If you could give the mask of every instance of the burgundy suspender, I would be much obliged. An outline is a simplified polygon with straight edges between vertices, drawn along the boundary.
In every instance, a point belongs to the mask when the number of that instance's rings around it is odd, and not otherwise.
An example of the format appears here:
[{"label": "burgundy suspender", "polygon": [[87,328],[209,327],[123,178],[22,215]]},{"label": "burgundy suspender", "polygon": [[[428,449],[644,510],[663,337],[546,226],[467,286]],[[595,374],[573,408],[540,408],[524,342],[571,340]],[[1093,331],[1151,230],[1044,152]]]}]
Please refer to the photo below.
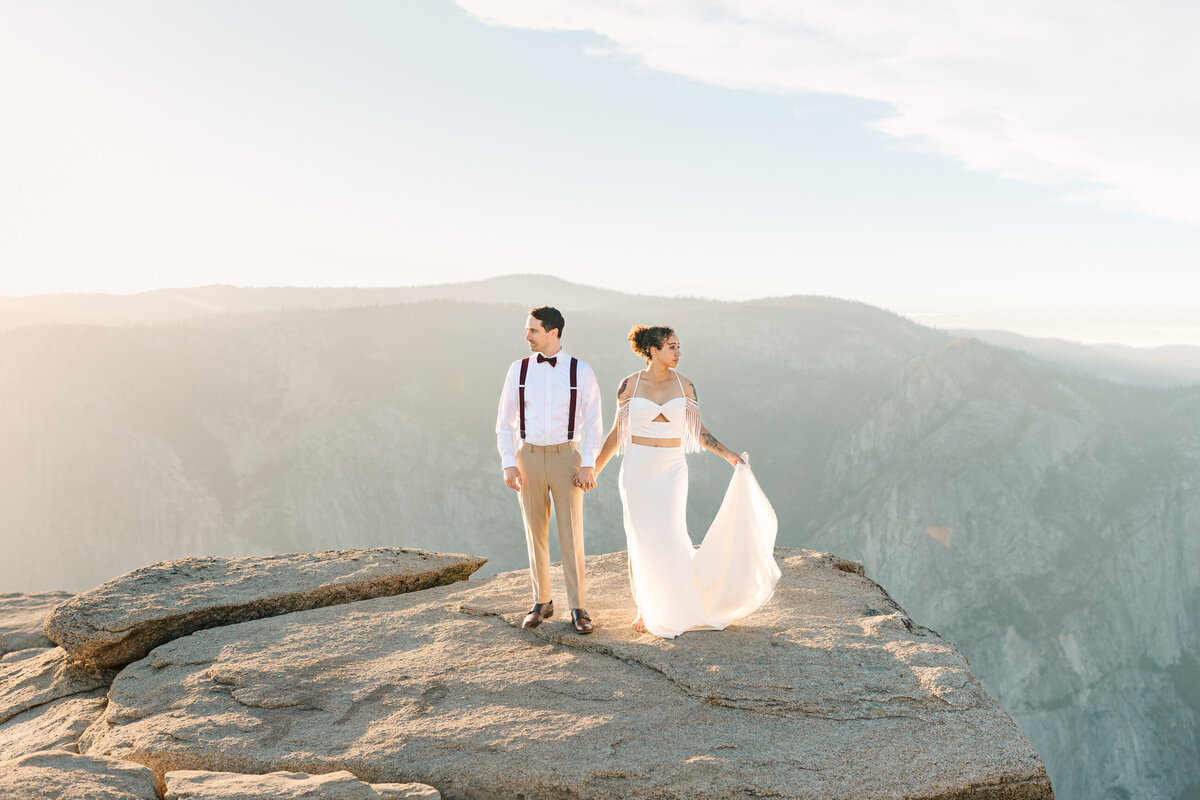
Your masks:
[{"label": "burgundy suspender", "polygon": [[530,359],[527,357],[521,360],[519,387],[519,404],[520,426],[520,437],[523,441],[526,437],[525,400],[525,383]]},{"label": "burgundy suspender", "polygon": [[[570,400],[568,420],[567,440],[573,440],[574,435],[577,399],[577,371],[578,359],[572,356],[570,366]],[[525,398],[525,385],[530,360],[527,356],[521,362],[519,385],[519,399],[520,437],[523,441],[526,437]]]},{"label": "burgundy suspender", "polygon": [[578,360],[573,356],[570,365],[570,400],[568,416],[568,426],[567,437],[568,441],[573,440],[575,426],[577,387],[577,368]]}]

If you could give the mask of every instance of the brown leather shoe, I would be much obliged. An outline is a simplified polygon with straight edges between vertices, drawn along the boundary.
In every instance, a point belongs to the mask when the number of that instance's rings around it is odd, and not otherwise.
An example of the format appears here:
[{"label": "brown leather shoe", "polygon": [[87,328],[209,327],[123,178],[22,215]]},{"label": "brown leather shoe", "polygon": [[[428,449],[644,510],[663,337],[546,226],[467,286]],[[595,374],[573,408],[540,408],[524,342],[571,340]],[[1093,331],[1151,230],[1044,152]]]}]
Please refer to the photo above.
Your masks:
[{"label": "brown leather shoe", "polygon": [[576,631],[582,634],[590,634],[594,628],[590,617],[584,609],[572,609],[572,614],[573,626]]},{"label": "brown leather shoe", "polygon": [[553,600],[546,603],[535,603],[532,609],[525,617],[522,624],[522,628],[534,628],[553,615]]}]

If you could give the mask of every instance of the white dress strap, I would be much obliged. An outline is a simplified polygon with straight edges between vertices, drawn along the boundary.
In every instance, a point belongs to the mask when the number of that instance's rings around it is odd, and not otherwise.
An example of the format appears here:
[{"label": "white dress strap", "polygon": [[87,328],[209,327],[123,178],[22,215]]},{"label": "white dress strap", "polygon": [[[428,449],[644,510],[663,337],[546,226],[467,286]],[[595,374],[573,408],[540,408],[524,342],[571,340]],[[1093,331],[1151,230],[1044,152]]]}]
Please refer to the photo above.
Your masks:
[{"label": "white dress strap", "polygon": [[698,453],[704,449],[700,442],[701,436],[701,417],[698,402],[687,394],[683,387],[681,377],[675,372],[685,404],[686,421],[682,443],[683,450],[687,453]]},{"label": "white dress strap", "polygon": [[618,453],[624,456],[631,440],[629,417],[631,400],[636,394],[640,382],[641,370],[637,376],[632,394],[623,402],[618,399],[617,419],[618,433]]}]

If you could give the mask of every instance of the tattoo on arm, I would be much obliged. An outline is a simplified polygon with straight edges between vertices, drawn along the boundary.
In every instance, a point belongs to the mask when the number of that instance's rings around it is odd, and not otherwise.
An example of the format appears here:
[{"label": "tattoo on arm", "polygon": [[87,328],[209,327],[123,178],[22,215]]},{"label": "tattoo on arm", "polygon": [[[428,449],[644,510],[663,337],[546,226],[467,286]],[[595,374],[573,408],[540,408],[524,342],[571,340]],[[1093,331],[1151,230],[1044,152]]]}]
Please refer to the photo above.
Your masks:
[{"label": "tattoo on arm", "polygon": [[707,428],[702,427],[700,435],[701,443],[712,452],[723,457],[733,452],[717,440],[713,434],[707,430]]},{"label": "tattoo on arm", "polygon": [[693,397],[698,402],[698,390],[695,384],[691,382],[691,386]]},{"label": "tattoo on arm", "polygon": [[625,378],[619,386],[617,394],[618,398],[624,393],[628,385],[629,379]]}]

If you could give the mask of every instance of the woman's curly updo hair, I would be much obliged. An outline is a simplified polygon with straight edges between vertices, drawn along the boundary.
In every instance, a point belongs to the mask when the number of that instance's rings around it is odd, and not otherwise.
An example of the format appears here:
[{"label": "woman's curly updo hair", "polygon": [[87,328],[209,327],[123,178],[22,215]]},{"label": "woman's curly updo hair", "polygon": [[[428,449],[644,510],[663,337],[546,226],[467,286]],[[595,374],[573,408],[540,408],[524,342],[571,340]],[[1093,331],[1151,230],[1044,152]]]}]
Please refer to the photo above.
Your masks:
[{"label": "woman's curly updo hair", "polygon": [[651,357],[650,348],[661,349],[669,337],[675,334],[674,330],[667,326],[633,326],[627,338],[630,343],[631,350],[649,361]]}]

